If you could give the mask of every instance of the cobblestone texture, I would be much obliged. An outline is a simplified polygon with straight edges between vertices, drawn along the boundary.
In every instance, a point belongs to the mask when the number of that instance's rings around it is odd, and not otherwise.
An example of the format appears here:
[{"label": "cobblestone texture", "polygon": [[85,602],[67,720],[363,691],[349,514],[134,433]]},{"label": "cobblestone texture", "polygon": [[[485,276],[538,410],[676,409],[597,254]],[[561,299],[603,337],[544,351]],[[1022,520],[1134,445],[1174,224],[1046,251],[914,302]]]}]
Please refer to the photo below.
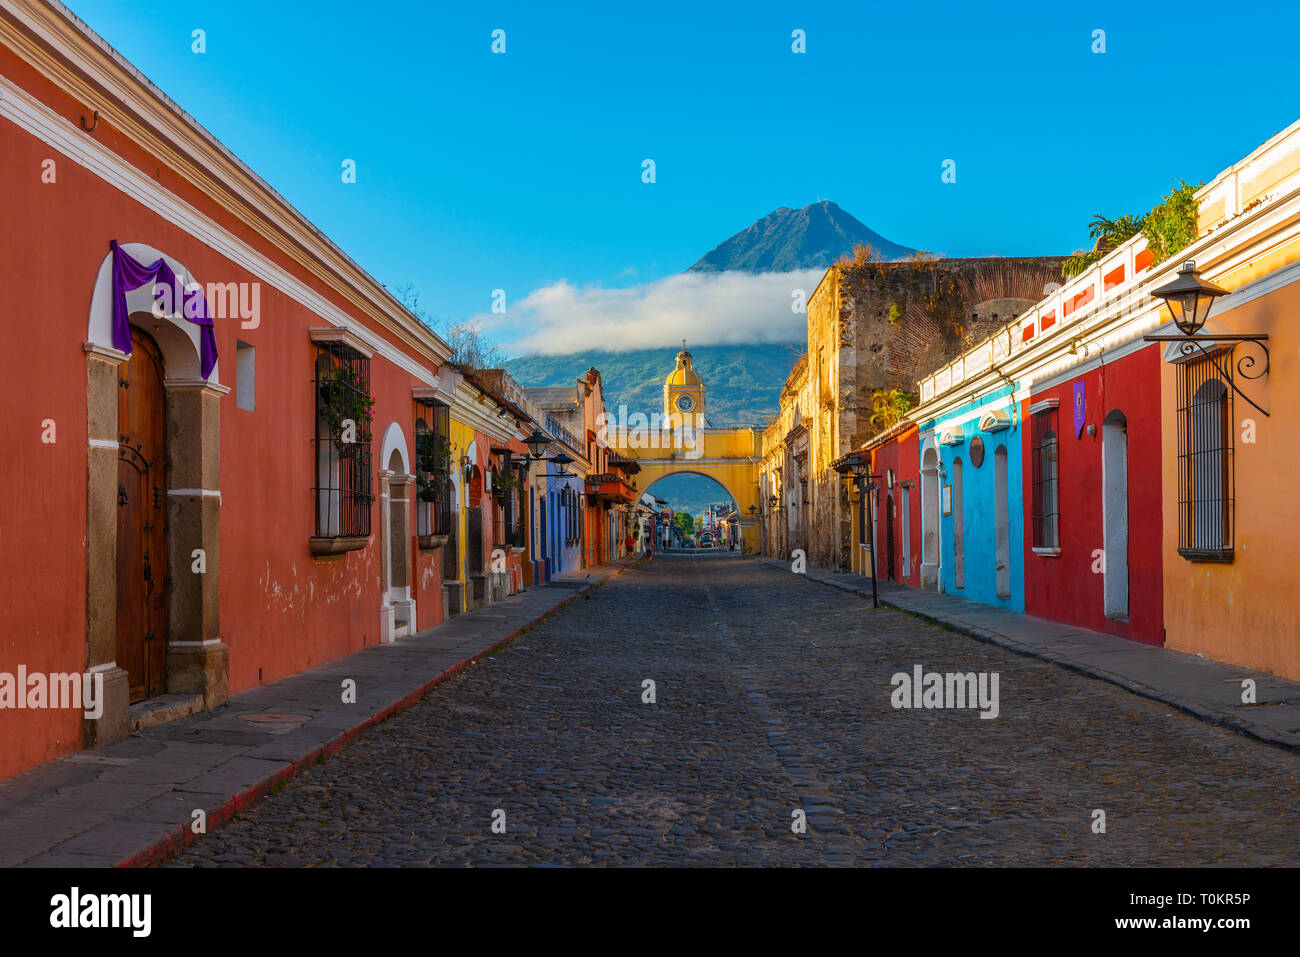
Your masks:
[{"label": "cobblestone texture", "polygon": [[[1105,684],[953,633],[749,559],[661,557],[631,569],[453,681],[190,847],[171,866],[290,865],[1016,865],[1282,865],[1300,862],[1296,758]],[[894,710],[890,704],[891,674],[924,670],[1000,673],[1000,717],[983,721],[976,710]],[[807,813],[808,833],[791,833],[792,809]],[[656,681],[657,705],[640,702],[645,678]],[[1090,830],[1095,807],[1106,812],[1107,834]],[[507,833],[491,833],[492,813],[504,809]]]}]

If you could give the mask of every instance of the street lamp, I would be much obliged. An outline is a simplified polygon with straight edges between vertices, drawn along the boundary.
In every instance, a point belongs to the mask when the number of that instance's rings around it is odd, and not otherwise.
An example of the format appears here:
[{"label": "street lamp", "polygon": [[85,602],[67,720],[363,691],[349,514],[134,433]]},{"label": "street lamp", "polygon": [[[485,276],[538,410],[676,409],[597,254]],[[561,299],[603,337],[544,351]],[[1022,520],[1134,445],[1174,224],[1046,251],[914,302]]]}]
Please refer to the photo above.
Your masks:
[{"label": "street lamp", "polygon": [[870,462],[855,450],[833,467],[843,476],[853,475],[859,496],[860,507],[859,512],[860,538],[869,550],[869,561],[872,590],[873,608],[878,608],[876,569],[874,550],[874,536],[869,533],[874,524],[873,505],[873,494],[876,488],[875,483],[866,480],[880,477],[870,475]]},{"label": "street lamp", "polygon": [[[1266,417],[1270,413],[1244,393],[1230,373],[1234,360],[1237,373],[1244,379],[1258,379],[1269,372],[1268,335],[1263,333],[1198,335],[1204,327],[1214,300],[1228,293],[1226,289],[1200,278],[1194,261],[1186,261],[1172,281],[1152,291],[1152,295],[1166,303],[1180,335],[1163,335],[1149,334],[1143,337],[1148,342],[1172,342],[1182,356],[1191,356],[1196,350],[1213,365],[1222,382]],[[1249,353],[1236,360],[1234,353],[1239,343],[1257,348],[1262,356],[1262,364]],[[1223,349],[1225,343],[1232,343],[1222,365],[1212,352],[1205,347],[1206,341]]]},{"label": "street lamp", "polygon": [[547,449],[553,440],[538,428],[535,428],[532,434],[527,438],[523,440],[524,444],[528,447],[530,454],[530,458],[535,461],[543,458]]},{"label": "street lamp", "polygon": [[1227,290],[1213,283],[1201,279],[1193,261],[1186,261],[1172,281],[1152,291],[1152,295],[1165,301],[1168,306],[1176,327],[1186,336],[1196,335],[1204,325],[1214,299],[1227,294]]},{"label": "street lamp", "polygon": [[563,477],[568,475],[566,467],[575,461],[573,458],[562,452],[546,460],[557,467],[557,472],[555,476],[547,476],[550,477]]}]

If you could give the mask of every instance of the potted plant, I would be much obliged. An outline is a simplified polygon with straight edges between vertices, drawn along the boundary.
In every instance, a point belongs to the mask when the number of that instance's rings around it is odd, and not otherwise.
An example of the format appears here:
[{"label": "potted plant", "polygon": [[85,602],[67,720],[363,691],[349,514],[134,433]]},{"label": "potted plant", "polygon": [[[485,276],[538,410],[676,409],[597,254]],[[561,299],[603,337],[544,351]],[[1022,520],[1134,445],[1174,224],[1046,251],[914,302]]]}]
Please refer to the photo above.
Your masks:
[{"label": "potted plant", "polygon": [[499,502],[504,501],[508,493],[512,490],[520,487],[520,482],[513,470],[507,468],[497,472],[493,472],[492,485],[492,494]]},{"label": "potted plant", "polygon": [[420,501],[434,502],[447,489],[451,457],[450,445],[447,439],[431,430],[421,429],[416,432],[416,472],[417,496]]},{"label": "potted plant", "polygon": [[[371,442],[371,426],[375,404],[369,393],[369,384],[364,373],[345,364],[332,365],[321,373],[318,382],[320,401],[320,415],[325,421],[332,439],[341,457],[352,457],[358,448]],[[349,420],[353,426],[351,430],[346,427]]]}]

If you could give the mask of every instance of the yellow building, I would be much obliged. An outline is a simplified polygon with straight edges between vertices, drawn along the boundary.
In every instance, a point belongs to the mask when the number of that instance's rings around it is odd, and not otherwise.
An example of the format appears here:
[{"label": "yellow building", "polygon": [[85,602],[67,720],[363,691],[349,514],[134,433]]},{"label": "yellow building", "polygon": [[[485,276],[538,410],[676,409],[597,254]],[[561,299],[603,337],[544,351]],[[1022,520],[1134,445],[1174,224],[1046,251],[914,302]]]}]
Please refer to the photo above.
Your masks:
[{"label": "yellow building", "polygon": [[693,369],[693,356],[684,349],[676,356],[676,366],[664,382],[664,419],[673,423],[674,427],[681,428],[684,424],[699,427],[707,426],[705,415],[705,387],[700,377]]},{"label": "yellow building", "polygon": [[620,406],[618,420],[611,421],[607,416],[601,432],[611,449],[638,462],[642,469],[637,477],[640,490],[649,491],[655,482],[670,475],[686,473],[701,474],[721,484],[736,503],[746,553],[757,553],[759,548],[758,527],[759,502],[758,497],[759,431],[753,427],[713,428],[706,424],[706,385],[693,367],[693,357],[684,349],[677,354],[675,367],[665,379],[662,411],[648,415],[642,411],[629,414]]}]

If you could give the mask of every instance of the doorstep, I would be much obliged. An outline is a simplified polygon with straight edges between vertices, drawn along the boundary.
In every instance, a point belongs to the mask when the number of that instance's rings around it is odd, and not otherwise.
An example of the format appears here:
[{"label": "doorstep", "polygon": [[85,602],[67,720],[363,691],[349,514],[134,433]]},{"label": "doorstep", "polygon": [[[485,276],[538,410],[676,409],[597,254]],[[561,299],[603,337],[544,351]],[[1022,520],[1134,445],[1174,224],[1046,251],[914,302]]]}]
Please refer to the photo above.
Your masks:
[{"label": "doorstep", "polygon": [[[55,759],[0,783],[0,867],[98,867],[146,865],[171,857],[196,837],[190,825],[202,811],[209,831],[286,779],[346,746],[369,727],[411,706],[439,683],[514,640],[526,629],[623,571],[619,564],[581,569],[559,579],[576,587],[532,588],[482,612],[468,612],[438,626],[387,644],[378,644],[309,670],[239,692],[214,710],[179,714],[196,703],[187,696],[174,695],[139,703],[130,715],[141,726],[124,740]],[[355,682],[356,703],[343,704],[340,689],[347,678]]]},{"label": "doorstep", "polygon": [[[1030,616],[942,593],[877,581],[879,603],[922,618],[962,634],[1059,665],[1124,688],[1135,694],[1162,702],[1195,717],[1294,752],[1300,752],[1300,682],[1190,654]],[[870,577],[808,567],[804,578],[870,599]],[[1241,704],[1242,680],[1255,680],[1257,704]],[[790,574],[790,562],[764,557],[763,563]]]},{"label": "doorstep", "polygon": [[150,728],[203,711],[203,695],[164,694],[156,697],[146,699],[130,706],[128,720],[129,730],[135,732]]}]

